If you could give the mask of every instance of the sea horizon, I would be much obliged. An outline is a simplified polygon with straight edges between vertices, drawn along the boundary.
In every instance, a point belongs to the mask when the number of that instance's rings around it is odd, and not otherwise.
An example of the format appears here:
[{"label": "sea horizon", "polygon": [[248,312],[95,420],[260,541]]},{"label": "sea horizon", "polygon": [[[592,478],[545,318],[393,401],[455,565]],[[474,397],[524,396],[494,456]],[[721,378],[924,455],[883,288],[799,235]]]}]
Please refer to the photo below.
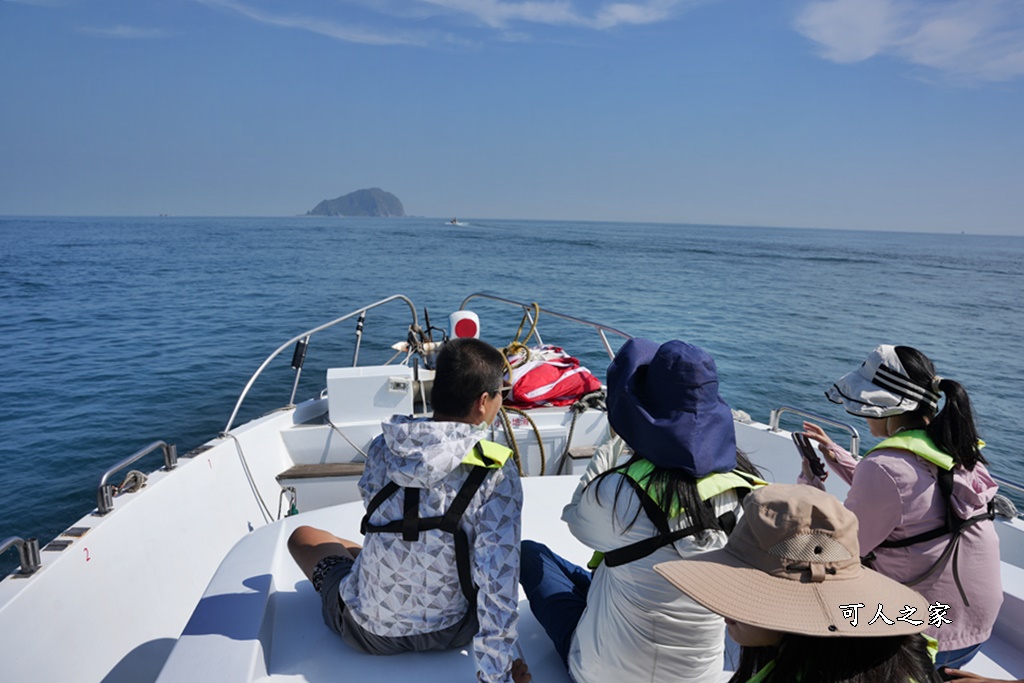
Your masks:
[{"label": "sea horizon", "polygon": [[[604,225],[636,225],[693,228],[829,231],[856,233],[879,233],[899,235],[959,235],[979,237],[1015,238],[1024,239],[1024,226],[1020,234],[1005,232],[976,232],[969,230],[937,230],[927,229],[847,227],[772,225],[728,223],[708,223],[653,220],[624,220],[504,217],[456,216],[461,223],[476,221],[559,223]],[[364,219],[397,220],[411,219],[449,222],[453,216],[435,216],[416,214],[408,214],[404,216],[316,216],[305,214],[256,215],[234,214],[194,214],[155,213],[151,214],[0,214],[0,219],[141,219],[224,220],[270,220],[303,218],[329,220]]]}]

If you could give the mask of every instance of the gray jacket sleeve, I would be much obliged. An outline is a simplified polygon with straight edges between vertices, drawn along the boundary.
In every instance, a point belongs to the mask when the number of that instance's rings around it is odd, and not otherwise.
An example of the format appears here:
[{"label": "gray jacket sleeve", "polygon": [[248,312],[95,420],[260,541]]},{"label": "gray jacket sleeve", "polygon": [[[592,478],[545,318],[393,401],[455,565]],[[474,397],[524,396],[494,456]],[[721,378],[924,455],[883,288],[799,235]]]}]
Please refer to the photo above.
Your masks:
[{"label": "gray jacket sleeve", "polygon": [[494,482],[474,521],[475,534],[472,551],[472,571],[474,583],[478,586],[477,609],[479,629],[473,641],[479,681],[491,683],[511,681],[511,665],[517,654],[517,633],[522,500],[523,496],[519,475],[511,458],[504,467],[490,475]]}]

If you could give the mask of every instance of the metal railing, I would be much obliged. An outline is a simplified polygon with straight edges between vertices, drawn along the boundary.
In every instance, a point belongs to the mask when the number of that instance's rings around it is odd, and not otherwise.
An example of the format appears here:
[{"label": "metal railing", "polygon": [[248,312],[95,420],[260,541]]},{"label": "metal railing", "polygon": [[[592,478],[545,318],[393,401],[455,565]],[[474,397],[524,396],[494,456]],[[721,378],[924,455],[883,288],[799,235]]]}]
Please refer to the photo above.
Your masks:
[{"label": "metal railing", "polygon": [[[789,412],[848,431],[851,435],[851,442],[850,451],[854,457],[859,457],[859,446],[860,438],[856,428],[849,424],[836,421],[830,418],[806,411],[788,406],[784,406],[771,411],[769,425],[771,431],[775,432],[779,431],[780,416],[784,413]],[[992,474],[992,479],[1002,488],[1008,488],[1024,495],[1024,485],[997,475]]]},{"label": "metal railing", "polygon": [[113,504],[114,486],[107,483],[108,478],[113,474],[133,463],[159,448],[163,450],[164,458],[164,469],[168,471],[173,470],[177,464],[177,454],[176,445],[168,444],[163,441],[155,441],[107,470],[102,476],[97,491],[97,506],[99,515],[105,515],[113,510]]},{"label": "metal railing", "polygon": [[789,406],[783,406],[779,408],[772,410],[770,414],[769,427],[771,431],[776,432],[780,431],[779,426],[781,415],[787,412],[793,413],[817,422],[821,422],[844,430],[851,434],[851,439],[850,452],[855,458],[859,458],[859,449],[860,437],[856,428],[849,424],[837,421],[830,418],[807,411]]},{"label": "metal railing", "polygon": [[[608,341],[606,333],[616,334],[628,340],[632,336],[612,327],[584,319],[548,310],[538,306],[537,310],[543,314],[575,323],[595,328],[597,330],[609,358],[614,358],[615,352]],[[465,310],[467,304],[474,299],[483,299],[520,307],[528,317],[534,309],[534,304],[521,302],[480,292],[471,294],[465,298],[460,306],[459,310]],[[530,318],[532,324],[536,322]]]},{"label": "metal railing", "polygon": [[[403,295],[393,295],[386,298],[362,307],[329,322],[301,333],[290,339],[275,350],[259,367],[248,381],[239,397],[222,433],[230,432],[239,411],[254,383],[271,362],[285,350],[298,342],[303,341],[302,355],[304,359],[311,335],[334,326],[358,315],[365,318],[365,312],[396,300],[404,301],[409,307],[412,318],[411,327],[418,326],[418,321],[415,307],[410,299]],[[353,367],[358,359],[358,349],[353,360]],[[295,388],[293,385],[292,396],[294,402]],[[361,323],[358,332],[360,338],[362,330]],[[295,370],[301,372],[301,365]],[[296,376],[295,386],[299,380]]]},{"label": "metal railing", "polygon": [[21,568],[17,575],[27,576],[35,573],[41,567],[41,563],[39,543],[37,538],[23,539],[15,536],[5,539],[0,545],[0,555],[12,547],[16,546],[18,550]]},{"label": "metal railing", "polygon": [[991,475],[994,481],[998,484],[1000,488],[1007,488],[1012,489],[1019,493],[1024,493],[1024,485],[1011,481],[1001,476]]}]

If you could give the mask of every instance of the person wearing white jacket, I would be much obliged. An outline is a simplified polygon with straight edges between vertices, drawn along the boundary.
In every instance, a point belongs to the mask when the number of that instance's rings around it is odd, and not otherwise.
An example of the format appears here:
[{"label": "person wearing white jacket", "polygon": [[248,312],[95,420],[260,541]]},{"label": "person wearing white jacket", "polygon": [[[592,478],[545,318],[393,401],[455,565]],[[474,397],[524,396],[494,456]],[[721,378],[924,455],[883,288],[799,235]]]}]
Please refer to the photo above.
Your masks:
[{"label": "person wearing white jacket", "polygon": [[[629,340],[608,369],[609,424],[617,435],[598,449],[562,517],[575,537],[597,552],[590,564],[593,573],[569,563],[543,544],[524,540],[521,556],[521,581],[535,616],[544,627],[576,683],[636,681],[714,681],[723,673],[724,620],[665,583],[651,568],[656,564],[722,548],[739,511],[740,497],[761,481],[737,469],[737,452],[731,410],[718,395],[717,372],[712,358],[700,348],[675,340],[660,346],[645,339]],[[750,465],[742,458],[740,468],[750,473]]]}]

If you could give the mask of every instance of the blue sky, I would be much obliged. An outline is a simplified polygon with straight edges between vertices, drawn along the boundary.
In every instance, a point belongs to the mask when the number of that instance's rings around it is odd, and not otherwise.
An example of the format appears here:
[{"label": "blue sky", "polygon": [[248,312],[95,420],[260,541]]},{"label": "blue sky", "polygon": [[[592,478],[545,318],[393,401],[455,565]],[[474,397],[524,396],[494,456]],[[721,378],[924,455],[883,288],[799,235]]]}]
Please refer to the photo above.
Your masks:
[{"label": "blue sky", "polygon": [[295,215],[351,190],[377,185],[400,196],[409,215],[671,222],[1006,234],[1024,235],[1024,3],[1016,0],[626,0],[617,3],[562,0],[0,0],[0,214],[123,215]]}]

